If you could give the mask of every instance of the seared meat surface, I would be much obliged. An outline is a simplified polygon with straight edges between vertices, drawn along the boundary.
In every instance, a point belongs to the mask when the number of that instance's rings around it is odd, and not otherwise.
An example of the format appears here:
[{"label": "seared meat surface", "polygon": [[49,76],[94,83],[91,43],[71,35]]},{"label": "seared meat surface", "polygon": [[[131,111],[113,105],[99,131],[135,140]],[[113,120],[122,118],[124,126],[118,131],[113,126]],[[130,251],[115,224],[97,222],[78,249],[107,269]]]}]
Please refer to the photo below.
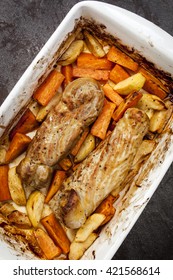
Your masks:
[{"label": "seared meat surface", "polygon": [[74,81],[68,85],[63,93],[61,101],[53,108],[38,130],[29,147],[25,158],[21,162],[17,168],[17,171],[21,178],[25,186],[30,186],[36,188],[41,188],[49,185],[51,179],[53,168],[60,160],[68,154],[80,136],[86,126],[89,126],[97,117],[102,109],[104,97],[101,89],[99,85],[95,80],[88,78],[82,78]]},{"label": "seared meat surface", "polygon": [[139,109],[133,108],[127,110],[124,116],[117,124],[113,132],[83,161],[72,175],[65,180],[60,191],[56,194],[50,202],[50,205],[58,218],[60,217],[69,228],[79,228],[84,223],[86,219],[97,207],[106,196],[112,191],[117,188],[122,184],[131,168],[136,152],[143,139],[144,136],[148,130],[149,122],[147,115]]}]

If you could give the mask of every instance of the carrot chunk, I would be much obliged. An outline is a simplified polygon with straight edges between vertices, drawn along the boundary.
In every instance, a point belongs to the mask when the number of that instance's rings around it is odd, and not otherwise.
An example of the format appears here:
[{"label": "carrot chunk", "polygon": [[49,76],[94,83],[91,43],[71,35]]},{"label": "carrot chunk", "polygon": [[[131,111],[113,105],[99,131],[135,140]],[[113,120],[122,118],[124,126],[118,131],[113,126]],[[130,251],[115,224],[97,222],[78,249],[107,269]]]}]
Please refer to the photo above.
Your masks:
[{"label": "carrot chunk", "polygon": [[49,189],[45,199],[45,203],[48,203],[55,194],[59,189],[60,188],[62,183],[65,178],[66,174],[65,175],[65,171],[60,171],[59,169],[55,174],[52,182]]},{"label": "carrot chunk", "polygon": [[111,101],[117,105],[118,107],[119,105],[123,100],[123,98],[114,90],[113,89],[107,82],[103,87],[103,90],[106,97],[110,99],[110,101]]},{"label": "carrot chunk", "polygon": [[52,70],[52,71],[45,80],[38,88],[35,92],[34,91],[33,97],[37,102],[43,106],[46,106],[52,98],[56,93],[58,89],[61,85],[64,79],[64,75],[61,73],[55,70]]},{"label": "carrot chunk", "polygon": [[113,62],[125,67],[133,71],[136,71],[138,67],[138,63],[136,62],[131,58],[123,52],[114,46],[112,46],[109,51],[107,55],[108,60],[112,61]]},{"label": "carrot chunk", "polygon": [[102,140],[105,139],[108,127],[112,116],[116,106],[114,103],[110,102],[105,99],[103,108],[100,114],[97,119],[93,125],[91,129],[91,134],[98,137],[102,139]]},{"label": "carrot chunk", "polygon": [[65,78],[64,77],[63,85],[64,89],[71,81],[72,83],[73,77],[73,73],[72,68],[73,70],[72,65],[65,65],[67,66],[62,66],[61,71]]},{"label": "carrot chunk", "polygon": [[104,221],[103,221],[101,225],[103,225],[107,223],[107,222],[111,220],[111,219],[114,215],[116,210],[115,209],[113,205],[114,202],[116,198],[110,194],[109,196],[102,201],[100,205],[96,208],[95,212],[98,213],[104,214],[106,217]]},{"label": "carrot chunk", "polygon": [[134,92],[130,94],[123,100],[115,111],[112,117],[116,122],[123,116],[125,112],[128,108],[136,106],[136,105],[141,98],[142,97],[142,93],[140,92]]},{"label": "carrot chunk", "polygon": [[69,252],[70,248],[70,242],[63,228],[52,212],[51,214],[45,217],[41,220],[41,222],[47,231],[49,235],[55,243],[55,244],[59,246],[66,255]]},{"label": "carrot chunk", "polygon": [[111,70],[114,64],[105,57],[101,58],[96,57],[92,54],[88,53],[82,53],[78,56],[77,61],[77,66],[80,68],[86,68],[93,69]]},{"label": "carrot chunk", "polygon": [[80,138],[76,144],[71,151],[71,154],[74,156],[76,156],[79,150],[87,136],[89,132],[89,128],[87,127],[86,127]]},{"label": "carrot chunk", "polygon": [[34,231],[34,234],[36,239],[39,246],[43,252],[46,258],[46,259],[50,260],[56,257],[61,255],[61,249],[55,245],[53,241],[48,235],[45,231],[40,228],[38,228],[38,229]]},{"label": "carrot chunk", "polygon": [[14,136],[11,142],[10,143],[9,147],[6,154],[6,162],[10,162],[20,155],[22,153],[23,153],[28,146],[31,141],[31,138],[28,136],[24,134],[19,133],[17,132]]},{"label": "carrot chunk", "polygon": [[73,76],[76,77],[87,77],[92,78],[98,80],[108,80],[110,71],[108,70],[102,70],[88,69],[76,67],[74,67],[73,70]]},{"label": "carrot chunk", "polygon": [[129,75],[124,69],[124,68],[117,64],[116,64],[112,70],[110,72],[110,78],[113,82],[118,83],[123,80],[129,77]]},{"label": "carrot chunk", "polygon": [[3,165],[1,166],[0,167],[0,201],[11,200],[11,197],[8,184],[8,176],[9,166],[7,165]]},{"label": "carrot chunk", "polygon": [[28,108],[19,120],[18,122],[11,131],[9,135],[10,140],[12,140],[12,139],[17,132],[20,133],[24,134],[28,133],[32,131],[36,128],[37,128],[39,124],[36,119],[35,115],[33,114],[29,108]]}]

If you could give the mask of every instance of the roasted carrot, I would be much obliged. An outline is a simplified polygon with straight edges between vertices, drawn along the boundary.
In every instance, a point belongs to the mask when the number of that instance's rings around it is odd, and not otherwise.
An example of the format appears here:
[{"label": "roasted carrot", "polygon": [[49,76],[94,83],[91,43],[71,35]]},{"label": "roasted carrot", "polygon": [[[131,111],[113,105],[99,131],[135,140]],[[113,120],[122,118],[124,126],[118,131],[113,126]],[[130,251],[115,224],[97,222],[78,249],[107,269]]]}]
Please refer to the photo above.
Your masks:
[{"label": "roasted carrot", "polygon": [[59,189],[60,188],[62,183],[65,178],[66,175],[64,171],[57,170],[55,174],[52,182],[49,189],[45,199],[45,203],[48,203],[50,200],[55,194]]},{"label": "roasted carrot", "polygon": [[123,80],[129,77],[129,75],[124,69],[124,68],[117,64],[116,64],[112,70],[110,72],[110,78],[113,82],[118,83]]},{"label": "roasted carrot", "polygon": [[110,99],[110,101],[111,101],[117,105],[118,107],[119,105],[123,100],[123,98],[114,90],[113,89],[107,82],[103,87],[103,90],[106,97]]},{"label": "roasted carrot", "polygon": [[67,158],[62,159],[59,163],[60,167],[64,170],[66,171],[70,169],[72,165],[72,163],[70,159],[66,157]]},{"label": "roasted carrot", "polygon": [[80,138],[76,144],[71,151],[71,154],[74,156],[76,156],[82,144],[86,138],[89,132],[89,128],[87,127],[86,127]]},{"label": "roasted carrot", "polygon": [[19,133],[17,132],[14,136],[11,142],[10,143],[9,147],[6,154],[6,159],[5,157],[6,162],[11,162],[13,160],[26,150],[26,149],[31,141],[31,138],[28,136],[24,134]]},{"label": "roasted carrot", "polygon": [[72,65],[65,65],[67,66],[62,66],[61,71],[65,78],[64,79],[63,84],[63,88],[65,88],[71,81],[72,83],[73,77]]},{"label": "roasted carrot", "polygon": [[130,94],[123,100],[115,111],[112,117],[115,120],[113,121],[118,121],[124,114],[125,112],[128,108],[136,106],[136,105],[141,98],[142,97],[142,93],[138,91],[139,92],[135,92]]},{"label": "roasted carrot", "polygon": [[161,82],[163,81],[160,81],[157,77],[153,75],[144,68],[141,66],[140,66],[137,71],[138,72],[142,73],[142,74],[146,79],[147,81],[151,80],[152,81],[156,84],[166,92],[170,93],[168,92],[170,92],[168,88]]},{"label": "roasted carrot", "polygon": [[20,133],[24,134],[28,133],[32,131],[36,128],[37,128],[39,124],[36,119],[35,115],[33,114],[29,108],[28,108],[19,120],[18,122],[11,131],[9,135],[10,140],[12,140],[12,139],[17,132]]},{"label": "roasted carrot", "polygon": [[64,79],[64,75],[61,73],[55,70],[52,70],[48,76],[38,88],[35,92],[34,91],[33,97],[37,102],[43,106],[46,106],[52,98],[54,96],[61,85]]},{"label": "roasted carrot", "polygon": [[88,69],[76,67],[74,67],[73,70],[73,76],[76,77],[86,77],[93,78],[97,80],[108,80],[110,71],[108,70],[100,70]]},{"label": "roasted carrot", "polygon": [[107,57],[99,58],[97,57],[92,54],[88,53],[82,53],[78,56],[77,61],[77,66],[80,68],[87,68],[96,70],[97,69],[107,70],[111,70],[113,66],[113,63],[106,58]]},{"label": "roasted carrot", "polygon": [[151,80],[146,80],[146,81],[143,88],[148,92],[157,96],[161,99],[164,100],[162,99],[166,98],[167,94],[163,89],[154,82]]},{"label": "roasted carrot", "polygon": [[102,140],[105,139],[108,127],[112,116],[116,106],[114,103],[110,102],[105,99],[104,101],[104,105],[102,110],[100,114],[97,119],[93,125],[91,129],[91,134],[98,137],[102,139]]},{"label": "roasted carrot", "polygon": [[60,248],[55,245],[53,241],[48,235],[45,231],[40,228],[39,228],[34,231],[34,233],[35,237],[39,246],[43,252],[46,258],[46,259],[50,260],[61,255],[62,252]]},{"label": "roasted carrot", "polygon": [[70,242],[63,228],[52,212],[51,214],[45,217],[41,220],[42,225],[44,226],[47,231],[49,235],[55,243],[58,246],[62,249],[63,253],[67,254],[69,252],[70,246]]},{"label": "roasted carrot", "polygon": [[0,201],[11,200],[11,197],[8,184],[8,176],[9,166],[7,165],[3,165],[1,166],[0,167]]},{"label": "roasted carrot", "polygon": [[109,196],[102,201],[100,205],[96,208],[95,212],[98,213],[104,214],[106,217],[104,221],[103,221],[101,225],[103,225],[107,223],[114,215],[116,210],[115,209],[113,205],[113,204],[116,199],[115,197],[110,194]]},{"label": "roasted carrot", "polygon": [[112,61],[113,62],[125,67],[133,71],[137,71],[138,65],[138,63],[136,62],[131,58],[123,52],[114,46],[112,46],[109,51],[107,55],[108,60]]}]

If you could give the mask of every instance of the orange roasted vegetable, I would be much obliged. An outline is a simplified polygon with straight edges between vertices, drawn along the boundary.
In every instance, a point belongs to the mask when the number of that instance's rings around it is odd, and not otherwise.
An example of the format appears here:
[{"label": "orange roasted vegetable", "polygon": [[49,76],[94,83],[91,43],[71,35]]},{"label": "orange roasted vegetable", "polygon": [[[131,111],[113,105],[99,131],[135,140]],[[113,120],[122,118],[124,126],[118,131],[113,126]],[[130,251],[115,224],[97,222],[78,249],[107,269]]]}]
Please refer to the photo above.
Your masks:
[{"label": "orange roasted vegetable", "polygon": [[124,68],[117,64],[116,64],[112,70],[111,70],[110,74],[110,78],[114,83],[118,83],[123,80],[129,77],[129,75],[124,69]]},{"label": "orange roasted vegetable", "polygon": [[70,242],[63,228],[52,212],[51,214],[45,217],[41,220],[42,225],[44,226],[47,231],[49,235],[52,239],[56,245],[57,245],[62,249],[63,253],[67,254],[69,252],[70,248]]},{"label": "orange roasted vegetable", "polygon": [[66,176],[65,171],[62,171],[58,170],[55,174],[52,182],[49,189],[45,199],[45,203],[48,203],[50,200],[55,194],[59,189],[60,188],[62,183]]},{"label": "orange roasted vegetable", "polygon": [[20,133],[24,134],[28,133],[32,131],[36,128],[37,128],[39,124],[36,119],[35,115],[33,114],[29,108],[25,111],[25,112],[21,117],[18,122],[11,131],[9,135],[10,140],[12,140],[12,139],[17,132]]},{"label": "orange roasted vegetable", "polygon": [[72,83],[73,77],[73,70],[72,65],[65,65],[67,66],[62,66],[61,71],[65,78],[64,77],[63,85],[64,89],[71,81]]},{"label": "orange roasted vegetable", "polygon": [[107,70],[111,70],[114,64],[105,57],[99,58],[93,55],[94,54],[86,53],[82,53],[78,56],[77,61],[77,66],[80,68],[87,68],[96,70],[97,69]]},{"label": "orange roasted vegetable", "polygon": [[138,68],[138,63],[136,62],[131,58],[123,52],[114,46],[112,46],[109,51],[107,55],[108,60],[112,61],[113,62],[125,67],[133,71],[136,71]]},{"label": "orange roasted vegetable", "polygon": [[14,136],[11,142],[10,143],[9,147],[7,151],[5,161],[7,162],[11,162],[13,160],[25,151],[31,141],[31,138],[28,136],[24,134],[20,133],[17,132]]},{"label": "orange roasted vegetable", "polygon": [[7,165],[3,165],[1,166],[0,167],[0,202],[8,200],[11,200],[11,195],[9,190],[8,181],[8,176],[9,166]]},{"label": "orange roasted vegetable", "polygon": [[114,215],[116,210],[115,209],[113,205],[113,204],[116,199],[115,197],[110,194],[111,195],[107,195],[109,196],[103,200],[100,205],[96,208],[95,212],[98,213],[104,214],[106,217],[104,221],[103,221],[101,225],[103,225],[107,223]]},{"label": "orange roasted vegetable", "polygon": [[108,127],[110,123],[111,119],[112,116],[116,106],[114,103],[110,102],[105,99],[104,101],[104,105],[100,114],[97,119],[93,125],[91,129],[91,134],[98,137],[102,139],[102,140],[105,139]]},{"label": "orange roasted vegetable", "polygon": [[139,92],[135,92],[128,95],[121,103],[115,111],[112,117],[116,122],[123,116],[125,112],[128,108],[136,106],[136,105],[141,98],[142,97],[142,93],[138,91]]},{"label": "orange roasted vegetable", "polygon": [[34,233],[35,237],[39,246],[43,252],[45,256],[46,259],[50,260],[61,255],[61,251],[62,252],[60,248],[54,244],[53,240],[51,239],[45,231],[40,228],[39,228],[34,231]]},{"label": "orange roasted vegetable", "polygon": [[111,86],[107,83],[103,86],[103,90],[106,97],[110,99],[110,102],[111,100],[114,104],[115,103],[118,107],[119,105],[123,100],[123,99]]},{"label": "orange roasted vegetable", "polygon": [[89,68],[85,69],[85,68],[74,67],[73,70],[73,76],[76,77],[83,77],[92,78],[98,80],[108,80],[110,71],[108,70],[103,70],[87,69]]},{"label": "orange roasted vegetable", "polygon": [[61,73],[55,70],[52,70],[45,80],[43,82],[37,89],[34,93],[33,96],[33,97],[37,102],[43,106],[46,106],[52,98],[54,96],[61,85],[64,79],[64,75]]},{"label": "orange roasted vegetable", "polygon": [[71,154],[74,156],[76,156],[79,150],[87,136],[89,132],[89,128],[87,127],[86,127],[80,138],[76,144],[71,151]]}]

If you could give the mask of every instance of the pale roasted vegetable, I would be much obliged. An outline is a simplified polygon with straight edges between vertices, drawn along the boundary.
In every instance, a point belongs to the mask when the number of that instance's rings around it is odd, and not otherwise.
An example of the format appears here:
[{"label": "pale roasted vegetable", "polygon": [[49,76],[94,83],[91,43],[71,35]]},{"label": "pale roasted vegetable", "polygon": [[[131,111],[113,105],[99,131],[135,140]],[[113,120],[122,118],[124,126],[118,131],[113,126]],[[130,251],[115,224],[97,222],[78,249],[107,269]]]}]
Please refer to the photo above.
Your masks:
[{"label": "pale roasted vegetable", "polygon": [[84,43],[83,40],[75,40],[75,41],[71,43],[71,44],[64,54],[63,54],[58,62],[58,64],[63,65],[61,66],[65,66],[74,62],[82,51],[84,47]]},{"label": "pale roasted vegetable", "polygon": [[12,213],[12,212],[16,210],[12,204],[7,202],[3,204],[0,208],[0,213],[7,217],[8,215]]},{"label": "pale roasted vegetable", "polygon": [[49,102],[46,106],[42,106],[39,110],[36,116],[36,120],[39,122],[42,122],[45,118],[49,112],[54,106],[58,104],[62,96],[62,94],[61,93],[57,93]]},{"label": "pale roasted vegetable", "polygon": [[41,192],[36,190],[37,191],[32,192],[29,197],[26,204],[26,208],[29,218],[31,222],[34,227],[37,227],[41,218],[42,213],[44,205],[44,196]]},{"label": "pale roasted vegetable", "polygon": [[142,162],[146,155],[150,154],[154,149],[156,144],[155,140],[143,140],[140,146],[137,151],[136,155],[133,162],[133,166],[134,166],[139,163]]},{"label": "pale roasted vegetable", "polygon": [[141,99],[140,100],[137,105],[138,108],[146,112],[148,109],[159,110],[163,110],[165,108],[165,104],[164,103],[158,96],[150,94],[146,92],[143,92],[142,90],[142,94],[143,94]]},{"label": "pale roasted vegetable", "polygon": [[69,259],[72,260],[77,260],[81,258],[86,250],[89,248],[96,239],[99,236],[95,233],[91,233],[87,239],[83,242],[78,242],[74,241],[71,243],[69,255]]},{"label": "pale roasted vegetable", "polygon": [[98,40],[92,35],[89,32],[85,31],[84,30],[85,41],[88,48],[91,52],[93,54],[97,57],[101,57],[105,56],[105,52],[102,46]]},{"label": "pale roasted vegetable", "polygon": [[119,94],[123,95],[127,95],[134,92],[138,92],[143,86],[145,82],[146,79],[145,78],[140,72],[129,77],[115,85],[113,89],[119,93]]},{"label": "pale roasted vegetable", "polygon": [[13,167],[9,169],[8,176],[8,183],[11,196],[12,199],[16,204],[21,206],[26,205],[26,198],[25,194],[20,177],[19,176],[16,171],[16,167]]},{"label": "pale roasted vegetable", "polygon": [[88,238],[90,234],[98,228],[102,223],[106,217],[104,214],[99,213],[95,213],[88,217],[88,218],[84,224],[79,229],[76,234],[75,240],[73,241],[78,242],[83,242]]},{"label": "pale roasted vegetable", "polygon": [[88,156],[90,152],[94,150],[95,146],[95,137],[91,134],[89,133],[79,150],[74,160],[75,163],[77,163],[83,160]]},{"label": "pale roasted vegetable", "polygon": [[170,108],[166,110],[156,111],[153,115],[150,121],[150,125],[149,130],[152,132],[156,132],[161,133],[169,119],[172,113],[172,107],[170,107]]}]

